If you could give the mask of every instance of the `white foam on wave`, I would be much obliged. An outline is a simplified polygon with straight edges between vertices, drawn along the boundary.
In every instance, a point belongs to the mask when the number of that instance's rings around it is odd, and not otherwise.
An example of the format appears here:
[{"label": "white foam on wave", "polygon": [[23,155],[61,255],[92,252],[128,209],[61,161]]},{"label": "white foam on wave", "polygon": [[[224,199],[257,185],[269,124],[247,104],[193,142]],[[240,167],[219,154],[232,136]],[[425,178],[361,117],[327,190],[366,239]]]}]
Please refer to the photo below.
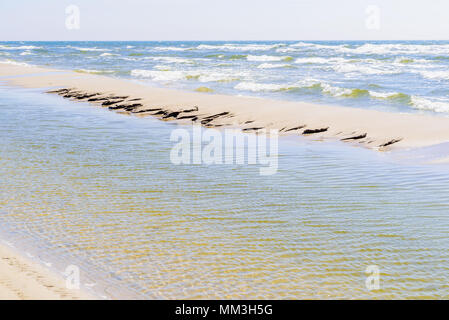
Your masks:
[{"label": "white foam on wave", "polygon": [[31,46],[12,46],[0,45],[0,50],[29,50],[36,49],[40,49],[43,47]]},{"label": "white foam on wave", "polygon": [[313,86],[321,83],[322,81],[311,78],[305,79],[292,83],[277,84],[269,83],[262,83],[250,81],[245,81],[241,82],[234,87],[235,89],[245,91],[259,92],[264,91],[268,92],[269,91],[273,92],[280,91],[284,91],[302,88],[309,88]]},{"label": "white foam on wave", "polygon": [[288,64],[278,64],[264,63],[259,65],[258,64],[257,68],[262,69],[268,69],[283,68],[287,68],[292,66]]},{"label": "white foam on wave", "polygon": [[279,56],[261,55],[249,55],[246,57],[248,61],[264,62],[275,61],[283,61],[290,58],[291,57],[285,56]]},{"label": "white foam on wave", "polygon": [[192,64],[195,62],[189,59],[176,57],[148,57],[145,59],[149,59],[157,61],[161,61],[165,63],[179,63],[188,64]]},{"label": "white foam on wave", "polygon": [[419,71],[418,73],[423,77],[428,79],[437,80],[449,80],[449,71],[444,71],[440,70],[436,71],[428,70],[424,70],[426,71]]},{"label": "white foam on wave", "polygon": [[195,48],[189,47],[180,47],[168,46],[166,47],[155,47],[152,49],[159,51],[186,51],[194,49]]},{"label": "white foam on wave", "polygon": [[359,45],[351,45],[347,44],[331,45],[317,43],[299,42],[300,43],[291,44],[287,46],[276,49],[277,52],[285,53],[290,52],[297,52],[313,50],[325,50],[342,53],[359,54],[375,54],[379,55],[392,54],[411,54],[418,55],[422,54],[433,55],[449,55],[449,44],[407,44],[401,43],[389,44],[367,43]]},{"label": "white foam on wave", "polygon": [[333,86],[329,84],[325,83],[321,83],[322,91],[323,93],[331,95],[335,97],[340,97],[345,95],[349,95],[352,93],[352,89],[337,87],[338,86]]},{"label": "white foam on wave", "polygon": [[423,110],[432,111],[440,113],[448,113],[449,111],[449,101],[445,100],[439,99],[432,100],[417,96],[412,96],[411,99],[411,105],[416,109]]},{"label": "white foam on wave", "polygon": [[246,73],[238,72],[240,73],[231,73],[211,72],[207,72],[199,75],[198,81],[203,82],[227,82],[236,81],[240,79],[241,78],[246,76]]},{"label": "white foam on wave", "polygon": [[160,70],[146,70],[136,69],[131,71],[131,75],[137,77],[148,78],[155,81],[170,81],[191,80],[195,80],[201,82],[225,82],[236,81],[242,78],[245,78],[249,75],[245,72],[212,72],[209,70],[194,70],[190,71],[163,69],[162,70],[163,66],[161,66]]},{"label": "white foam on wave", "polygon": [[397,74],[403,72],[399,68],[395,68],[391,66],[386,65],[382,66],[372,66],[360,64],[350,63],[340,63],[333,66],[332,67],[333,70],[340,73],[350,73],[354,74],[355,73],[371,75],[380,75]]},{"label": "white foam on wave", "polygon": [[200,50],[217,50],[240,51],[266,51],[283,46],[286,44],[278,43],[280,44],[228,44],[218,45],[202,44],[197,46],[196,48]]},{"label": "white foam on wave", "polygon": [[266,91],[277,91],[281,90],[285,88],[285,85],[279,84],[260,83],[252,82],[239,82],[241,83],[237,84],[234,88],[238,90],[249,91],[255,92]]},{"label": "white foam on wave", "polygon": [[319,49],[330,50],[338,50],[345,47],[344,45],[327,45],[312,43],[299,42],[299,43],[289,45],[289,46],[276,49],[276,51],[282,53],[307,51]]},{"label": "white foam on wave", "polygon": [[449,54],[449,45],[445,44],[435,44],[431,45],[427,44],[377,44],[367,43],[360,46],[353,48],[347,47],[345,46],[338,49],[338,51],[349,53],[362,54],[416,54],[414,55],[423,54],[427,54],[431,55],[440,54]]},{"label": "white foam on wave", "polygon": [[312,78],[308,78],[292,83],[275,84],[273,83],[263,83],[251,81],[246,81],[238,83],[234,88],[241,91],[262,92],[268,92],[291,91],[301,89],[311,89],[318,90],[323,94],[338,98],[347,98],[370,97],[376,99],[388,99],[406,97],[408,96],[395,92],[379,92],[362,89],[357,89],[341,87],[337,85],[328,83],[324,81]]},{"label": "white foam on wave", "polygon": [[149,78],[155,81],[172,81],[181,80],[185,79],[186,76],[184,72],[180,71],[176,71],[170,70],[166,71],[154,70],[145,70],[135,69],[131,71],[131,75],[134,76],[138,77]]},{"label": "white foam on wave", "polygon": [[346,59],[342,58],[334,58],[336,57],[331,58],[313,57],[307,57],[303,58],[297,58],[295,61],[295,63],[300,64],[324,64],[341,63],[348,62]]},{"label": "white foam on wave", "polygon": [[0,63],[13,65],[20,66],[21,66],[27,67],[32,66],[28,64],[23,62],[19,62],[9,59],[5,60],[0,60]]},{"label": "white foam on wave", "polygon": [[387,99],[391,97],[395,96],[399,94],[398,92],[382,92],[369,90],[370,97],[371,96],[375,98],[383,99]]},{"label": "white foam on wave", "polygon": [[103,53],[99,56],[104,57],[115,56],[119,56],[118,54],[108,53],[110,52],[106,52],[104,53]]},{"label": "white foam on wave", "polygon": [[280,48],[276,49],[276,52],[281,53],[293,53],[301,51],[301,49],[288,47],[283,47],[285,48]]},{"label": "white foam on wave", "polygon": [[81,51],[98,52],[104,52],[111,51],[111,49],[102,48],[98,48],[94,47],[95,48],[85,47],[81,47],[67,46],[67,48],[73,49]]}]

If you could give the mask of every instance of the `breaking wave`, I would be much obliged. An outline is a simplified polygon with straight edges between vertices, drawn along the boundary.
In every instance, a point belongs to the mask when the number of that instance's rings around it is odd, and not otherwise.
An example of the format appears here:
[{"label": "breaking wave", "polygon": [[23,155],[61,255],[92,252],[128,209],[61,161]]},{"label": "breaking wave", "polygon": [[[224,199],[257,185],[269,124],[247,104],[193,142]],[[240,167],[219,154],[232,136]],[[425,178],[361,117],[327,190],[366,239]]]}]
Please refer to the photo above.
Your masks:
[{"label": "breaking wave", "polygon": [[237,81],[246,76],[246,74],[242,72],[210,72],[206,70],[191,71],[169,70],[146,70],[136,69],[131,71],[131,75],[137,77],[143,78],[147,78],[156,81],[160,81],[164,82],[168,81],[187,80],[195,80],[201,82],[228,82]]},{"label": "breaking wave", "polygon": [[247,58],[248,61],[264,62],[277,61],[292,61],[293,59],[293,57],[287,56],[278,56],[260,55],[248,55]]},{"label": "breaking wave", "polygon": [[412,96],[411,99],[411,106],[416,109],[436,112],[441,113],[448,113],[449,111],[449,101],[440,99],[427,99],[422,97],[416,96]]},{"label": "breaking wave", "polygon": [[285,68],[293,68],[295,67],[289,64],[278,64],[264,63],[259,65],[258,64],[257,68],[262,69],[268,69]]}]

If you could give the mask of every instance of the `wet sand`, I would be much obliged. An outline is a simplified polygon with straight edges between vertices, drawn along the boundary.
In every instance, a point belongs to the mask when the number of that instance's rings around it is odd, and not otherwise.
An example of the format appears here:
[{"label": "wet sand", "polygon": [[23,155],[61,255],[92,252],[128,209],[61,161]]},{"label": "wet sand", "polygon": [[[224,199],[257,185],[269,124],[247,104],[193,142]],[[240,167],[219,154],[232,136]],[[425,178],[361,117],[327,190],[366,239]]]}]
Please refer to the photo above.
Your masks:
[{"label": "wet sand", "polygon": [[58,300],[65,299],[69,300],[78,299],[94,299],[93,296],[79,290],[67,289],[63,278],[58,276],[37,263],[18,254],[6,245],[0,244],[0,300]]},{"label": "wet sand", "polygon": [[[0,74],[8,85],[20,86],[30,88],[54,89],[46,91],[68,99],[87,102],[108,108],[112,111],[139,116],[153,116],[165,121],[176,121],[182,123],[195,123],[210,127],[230,127],[239,128],[246,132],[260,132],[264,129],[277,129],[282,135],[300,135],[319,140],[327,139],[336,140],[381,151],[387,150],[420,147],[438,144],[449,141],[449,118],[425,115],[393,113],[336,106],[322,105],[300,102],[293,102],[256,98],[192,92],[161,88],[155,88],[129,80],[26,66],[0,64]],[[7,78],[13,75],[21,76]]]}]

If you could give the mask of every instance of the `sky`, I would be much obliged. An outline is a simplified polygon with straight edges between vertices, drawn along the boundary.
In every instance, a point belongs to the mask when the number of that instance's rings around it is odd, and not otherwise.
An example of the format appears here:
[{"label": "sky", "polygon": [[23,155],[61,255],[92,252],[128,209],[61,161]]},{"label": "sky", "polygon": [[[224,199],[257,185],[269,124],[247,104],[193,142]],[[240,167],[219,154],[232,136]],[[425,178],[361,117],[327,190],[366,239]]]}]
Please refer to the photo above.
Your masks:
[{"label": "sky", "polygon": [[[102,40],[106,41],[119,40],[449,40],[449,0],[250,0],[70,0],[0,0],[0,41],[41,41]],[[79,16],[73,10],[73,6],[79,10]]]}]

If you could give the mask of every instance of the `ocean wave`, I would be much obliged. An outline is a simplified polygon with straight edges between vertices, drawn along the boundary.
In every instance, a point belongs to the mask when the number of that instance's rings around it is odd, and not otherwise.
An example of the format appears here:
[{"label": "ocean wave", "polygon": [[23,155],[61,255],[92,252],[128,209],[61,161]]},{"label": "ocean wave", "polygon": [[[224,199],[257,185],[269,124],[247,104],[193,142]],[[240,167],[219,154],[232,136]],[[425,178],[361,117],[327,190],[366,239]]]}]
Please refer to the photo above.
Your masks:
[{"label": "ocean wave", "polygon": [[176,57],[149,57],[147,58],[156,61],[161,61],[165,63],[176,63],[193,64],[194,62],[194,61],[189,59]]},{"label": "ocean wave", "polygon": [[38,49],[42,49],[42,47],[32,46],[14,46],[0,45],[0,50],[29,50]]},{"label": "ocean wave", "polygon": [[288,46],[276,49],[276,51],[284,53],[289,52],[295,52],[315,50],[324,50],[342,53],[374,55],[397,54],[411,54],[420,55],[424,54],[429,55],[445,55],[449,54],[449,44],[409,44],[399,43],[393,44],[385,44],[367,43],[359,45],[346,44],[330,45],[317,43],[299,42]]},{"label": "ocean wave", "polygon": [[299,42],[297,43],[291,44],[290,47],[302,48],[306,47],[321,48],[332,48],[341,47],[345,45],[326,45],[317,43],[309,42]]},{"label": "ocean wave", "polygon": [[384,92],[358,88],[347,88],[335,86],[325,83],[319,83],[323,93],[336,97],[351,98],[367,98],[383,100],[387,100],[393,102],[405,104],[410,104],[411,100],[410,96],[406,94],[398,92]]},{"label": "ocean wave", "polygon": [[104,53],[103,53],[99,56],[102,57],[116,56],[120,56],[118,54],[108,53],[110,52],[106,52]]},{"label": "ocean wave", "polygon": [[187,51],[195,49],[191,47],[180,47],[169,46],[165,47],[158,47],[150,48],[159,51]]},{"label": "ocean wave", "polygon": [[394,101],[406,104],[410,103],[410,97],[406,94],[395,92],[378,92],[365,89],[355,88],[346,88],[333,85],[317,79],[309,78],[311,79],[306,79],[293,83],[280,84],[268,83],[246,82],[241,82],[234,87],[237,90],[257,92],[276,92],[289,91],[310,90],[314,90],[323,94],[339,98],[368,98]]},{"label": "ocean wave", "polygon": [[327,45],[312,43],[299,42],[299,43],[289,45],[289,46],[276,49],[276,51],[281,53],[296,52],[308,51],[321,49],[322,50],[337,50],[341,49],[345,47],[345,45]]},{"label": "ocean wave", "polygon": [[227,73],[223,72],[211,72],[207,70],[190,71],[172,70],[146,70],[136,69],[131,71],[131,75],[137,77],[148,78],[155,81],[168,81],[191,80],[195,80],[199,82],[226,82],[237,81],[244,77],[248,75],[243,72],[231,72]]},{"label": "ocean wave", "polygon": [[78,47],[70,46],[70,45],[66,47],[68,48],[80,51],[91,52],[104,52],[111,51],[111,49],[101,48],[93,48],[87,47],[89,48],[83,47]]},{"label": "ocean wave", "polygon": [[343,58],[330,58],[312,57],[307,57],[303,58],[297,58],[295,61],[295,63],[300,64],[323,64],[340,63],[349,62],[349,61]]},{"label": "ocean wave", "polygon": [[357,73],[371,75],[381,75],[394,74],[398,74],[402,72],[399,68],[395,68],[392,66],[385,65],[383,66],[372,66],[359,64],[347,63],[343,63],[332,66],[333,70],[340,73]]},{"label": "ocean wave", "polygon": [[170,81],[183,80],[186,78],[186,74],[184,72],[180,71],[171,71],[149,70],[145,70],[135,69],[131,71],[131,75],[136,77],[149,78],[155,81]]},{"label": "ocean wave", "polygon": [[417,96],[412,96],[411,99],[411,106],[416,109],[423,110],[432,111],[440,113],[448,113],[449,111],[449,101],[445,101],[441,99],[439,100],[432,100]]},{"label": "ocean wave", "polygon": [[283,48],[279,48],[275,50],[278,53],[294,53],[302,51],[302,50],[298,48],[285,47]]},{"label": "ocean wave", "polygon": [[411,97],[407,94],[402,93],[398,92],[380,92],[369,90],[369,95],[374,98],[379,99],[394,101],[401,102],[405,104],[410,104],[411,100]]},{"label": "ocean wave", "polygon": [[235,89],[239,90],[256,92],[265,91],[277,92],[286,91],[295,91],[301,89],[317,89],[321,90],[321,84],[320,80],[309,78],[310,79],[305,79],[298,81],[294,83],[276,84],[268,83],[260,83],[256,82],[248,81],[241,82],[234,87]]},{"label": "ocean wave", "polygon": [[425,71],[419,71],[418,73],[423,77],[428,79],[437,80],[449,80],[449,71],[433,71],[427,70]]},{"label": "ocean wave", "polygon": [[219,50],[240,51],[266,51],[281,47],[286,45],[282,43],[278,43],[280,44],[228,44],[218,45],[202,44],[197,46],[196,48],[200,50]]},{"label": "ocean wave", "polygon": [[237,73],[225,73],[215,72],[209,73],[211,72],[207,72],[202,74],[196,79],[200,82],[230,82],[237,81],[244,77],[246,77],[246,73],[239,72]]},{"label": "ocean wave", "polygon": [[[395,58],[394,63],[404,64],[408,64],[417,62],[416,60],[411,58],[405,57],[397,57],[399,58]],[[426,60],[420,60],[423,61],[428,61]]]},{"label": "ocean wave", "polygon": [[293,59],[292,57],[288,56],[278,56],[260,55],[261,56],[255,55],[249,55],[246,57],[248,61],[264,62],[275,61],[292,61]]},{"label": "ocean wave", "polygon": [[[271,92],[288,90],[290,87],[280,84],[259,83],[253,82],[241,82],[234,87],[234,88],[238,90],[257,92],[264,91],[273,91]],[[292,89],[295,87],[291,87]]]},{"label": "ocean wave", "polygon": [[449,54],[449,45],[445,44],[434,45],[424,44],[377,44],[367,43],[362,45],[355,48],[342,47],[337,49],[339,51],[348,53],[363,54],[426,54],[430,55],[441,54]]},{"label": "ocean wave", "polygon": [[243,54],[239,54],[225,55],[221,53],[219,54],[209,54],[204,58],[212,58],[228,60],[234,60],[247,59],[245,58],[249,55]]},{"label": "ocean wave", "polygon": [[263,63],[259,65],[258,64],[257,68],[262,69],[267,69],[284,68],[291,68],[295,67],[289,64],[275,64],[267,63]]},{"label": "ocean wave", "polygon": [[171,71],[172,69],[170,65],[162,65],[158,64],[158,65],[153,66],[153,70],[154,69],[161,71]]},{"label": "ocean wave", "polygon": [[348,97],[353,96],[353,89],[342,88],[340,87],[330,85],[330,84],[323,83],[319,85],[322,88],[322,92],[329,95],[336,97]]},{"label": "ocean wave", "polygon": [[32,65],[27,64],[27,63],[15,61],[11,59],[6,59],[8,60],[0,60],[0,63],[14,65],[19,66],[23,66],[28,67]]}]

